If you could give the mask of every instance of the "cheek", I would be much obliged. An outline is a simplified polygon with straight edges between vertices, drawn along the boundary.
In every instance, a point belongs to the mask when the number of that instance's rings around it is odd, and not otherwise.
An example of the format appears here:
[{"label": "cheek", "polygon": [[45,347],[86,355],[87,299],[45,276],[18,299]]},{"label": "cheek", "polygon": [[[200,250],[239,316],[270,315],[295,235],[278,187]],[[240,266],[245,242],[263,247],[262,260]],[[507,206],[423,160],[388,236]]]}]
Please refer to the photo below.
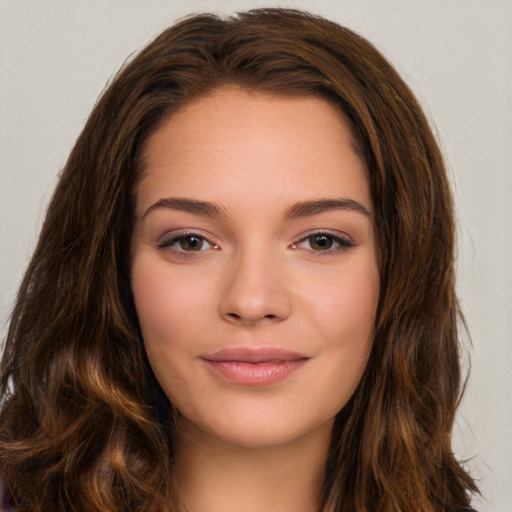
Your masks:
[{"label": "cheek", "polygon": [[379,294],[380,278],[375,264],[361,264],[323,280],[324,286],[320,288],[316,286],[309,286],[310,292],[304,295],[311,318],[311,322],[321,335],[322,338],[339,347],[353,345],[357,347],[365,345],[371,336],[374,326]]},{"label": "cheek", "polygon": [[159,262],[147,262],[135,260],[133,264],[132,271],[132,288],[136,309],[144,340],[148,353],[163,350],[178,349],[180,345],[189,346],[191,341],[196,338],[201,329],[201,317],[199,313],[208,311],[210,295],[207,291],[207,283],[202,283],[198,290],[197,280],[187,280],[182,273],[179,277],[168,270],[168,265],[159,265]]},{"label": "cheek", "polygon": [[336,414],[348,401],[358,385],[367,363],[371,345],[379,294],[379,276],[373,265],[356,269],[339,279],[334,279],[321,297],[317,298],[311,310],[314,318],[311,322],[312,327],[319,335],[319,343],[324,346],[321,352],[323,377],[320,384],[322,388],[317,394]]},{"label": "cheek", "polygon": [[183,271],[180,279],[170,271],[168,265],[152,258],[145,259],[141,257],[132,263],[131,283],[137,314],[148,359],[157,380],[171,401],[177,406],[190,400],[191,393],[187,376],[197,371],[193,364],[198,347],[194,340],[200,339],[201,334],[205,329],[204,323],[201,319],[199,313],[208,311],[206,303],[208,294],[199,292],[193,281],[183,280]]}]

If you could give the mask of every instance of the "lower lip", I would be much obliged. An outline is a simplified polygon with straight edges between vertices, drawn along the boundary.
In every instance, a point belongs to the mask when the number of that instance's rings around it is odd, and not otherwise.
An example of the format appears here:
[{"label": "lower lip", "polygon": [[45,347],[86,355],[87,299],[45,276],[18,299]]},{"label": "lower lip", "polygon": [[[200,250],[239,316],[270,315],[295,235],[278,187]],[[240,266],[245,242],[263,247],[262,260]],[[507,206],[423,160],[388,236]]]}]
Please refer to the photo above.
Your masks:
[{"label": "lower lip", "polygon": [[307,358],[291,361],[278,361],[255,363],[236,361],[217,361],[205,360],[206,363],[217,372],[227,379],[237,384],[257,386],[270,384],[278,382],[284,379],[293,372],[302,366],[307,360]]}]

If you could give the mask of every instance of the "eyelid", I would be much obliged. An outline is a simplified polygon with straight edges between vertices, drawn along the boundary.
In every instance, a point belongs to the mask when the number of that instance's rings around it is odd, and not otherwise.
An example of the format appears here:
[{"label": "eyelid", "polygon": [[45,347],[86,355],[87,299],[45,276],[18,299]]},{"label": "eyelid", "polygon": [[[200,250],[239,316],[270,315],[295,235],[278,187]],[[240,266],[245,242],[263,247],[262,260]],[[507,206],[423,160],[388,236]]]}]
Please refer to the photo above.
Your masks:
[{"label": "eyelid", "polygon": [[[157,249],[165,249],[171,247],[178,241],[183,238],[189,236],[193,236],[203,240],[209,244],[211,249],[218,249],[219,245],[212,241],[213,237],[209,234],[206,234],[200,230],[192,229],[178,229],[166,233],[158,238],[156,245]],[[192,251],[176,251],[181,253],[194,252]],[[196,252],[202,252],[201,250]]]},{"label": "eyelid", "polygon": [[301,234],[292,242],[291,247],[293,249],[298,249],[297,245],[316,235],[326,235],[332,238],[337,245],[333,248],[331,247],[325,250],[305,249],[317,254],[333,254],[354,247],[356,244],[348,234],[336,230],[324,229],[314,229]]}]

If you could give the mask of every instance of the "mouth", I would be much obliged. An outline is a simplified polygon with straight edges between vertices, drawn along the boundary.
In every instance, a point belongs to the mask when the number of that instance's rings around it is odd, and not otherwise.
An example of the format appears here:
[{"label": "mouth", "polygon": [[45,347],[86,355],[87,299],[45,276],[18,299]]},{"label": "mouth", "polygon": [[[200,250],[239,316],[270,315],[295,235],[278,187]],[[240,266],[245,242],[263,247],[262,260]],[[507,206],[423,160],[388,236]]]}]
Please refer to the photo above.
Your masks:
[{"label": "mouth", "polygon": [[282,380],[305,364],[310,358],[303,354],[289,350],[271,347],[227,347],[214,352],[201,358],[209,368],[229,381],[242,385],[259,386],[275,383]]}]

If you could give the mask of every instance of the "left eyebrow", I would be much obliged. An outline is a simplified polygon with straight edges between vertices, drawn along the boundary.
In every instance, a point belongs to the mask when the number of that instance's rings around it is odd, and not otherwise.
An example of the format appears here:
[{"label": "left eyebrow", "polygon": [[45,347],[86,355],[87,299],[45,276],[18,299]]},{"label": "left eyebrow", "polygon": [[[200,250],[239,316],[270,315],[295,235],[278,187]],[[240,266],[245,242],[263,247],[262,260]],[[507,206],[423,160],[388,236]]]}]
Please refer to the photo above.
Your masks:
[{"label": "left eyebrow", "polygon": [[285,216],[286,219],[312,216],[326,211],[335,210],[352,210],[363,214],[368,217],[370,217],[374,214],[373,210],[352,199],[344,198],[340,198],[338,199],[322,199],[300,202],[293,205],[286,209]]}]

